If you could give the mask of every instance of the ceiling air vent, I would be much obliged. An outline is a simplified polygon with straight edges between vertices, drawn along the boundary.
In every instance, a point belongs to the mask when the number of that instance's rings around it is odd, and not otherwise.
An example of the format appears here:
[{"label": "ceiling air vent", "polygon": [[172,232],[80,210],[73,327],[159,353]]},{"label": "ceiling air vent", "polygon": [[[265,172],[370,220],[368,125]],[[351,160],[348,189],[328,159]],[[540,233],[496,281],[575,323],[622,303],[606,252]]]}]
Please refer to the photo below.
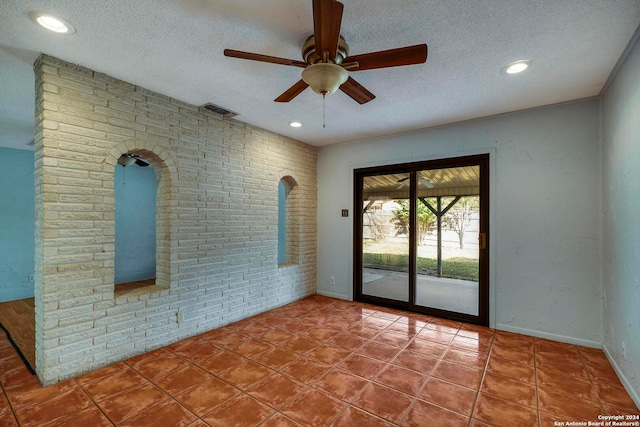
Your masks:
[{"label": "ceiling air vent", "polygon": [[226,118],[231,118],[237,116],[238,114],[230,111],[222,107],[216,105],[212,103],[207,103],[201,106],[201,107],[220,115],[221,115]]}]

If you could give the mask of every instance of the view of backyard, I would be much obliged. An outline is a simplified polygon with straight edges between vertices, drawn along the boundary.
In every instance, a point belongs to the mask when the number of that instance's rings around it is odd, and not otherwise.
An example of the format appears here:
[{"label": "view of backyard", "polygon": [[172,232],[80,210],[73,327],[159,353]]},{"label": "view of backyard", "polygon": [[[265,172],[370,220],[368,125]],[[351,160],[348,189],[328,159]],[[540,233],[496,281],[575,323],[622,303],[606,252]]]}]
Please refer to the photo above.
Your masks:
[{"label": "view of backyard", "polygon": [[368,170],[357,176],[361,190],[362,209],[358,213],[361,219],[358,228],[358,265],[361,275],[356,285],[363,299],[392,304],[403,303],[414,309],[438,310],[458,315],[480,316],[480,298],[486,290],[484,278],[485,269],[480,268],[482,250],[486,243],[486,233],[481,230],[481,193],[480,164],[475,163],[478,159],[468,160],[452,167],[429,167],[427,163],[412,166],[414,170],[389,168]]},{"label": "view of backyard", "polygon": [[[370,268],[390,269],[396,271],[407,271],[408,263],[408,238],[406,232],[408,212],[408,203],[405,199],[400,201],[378,202],[370,207],[364,215],[363,266]],[[472,281],[478,281],[478,214],[477,197],[465,197],[453,205],[443,218],[441,250],[442,266],[442,277]],[[417,251],[417,274],[437,275],[437,255],[438,251],[436,221],[435,215],[420,203],[418,211],[418,218],[420,233]],[[444,203],[451,203],[453,198],[445,198]]]}]

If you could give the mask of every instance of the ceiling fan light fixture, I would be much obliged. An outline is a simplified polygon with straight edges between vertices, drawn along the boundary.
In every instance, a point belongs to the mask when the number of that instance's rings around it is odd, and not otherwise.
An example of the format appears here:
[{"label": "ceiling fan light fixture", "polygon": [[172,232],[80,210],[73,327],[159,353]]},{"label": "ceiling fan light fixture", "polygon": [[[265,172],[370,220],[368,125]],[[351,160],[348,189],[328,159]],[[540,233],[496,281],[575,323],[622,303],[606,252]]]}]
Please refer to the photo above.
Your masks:
[{"label": "ceiling fan light fixture", "polygon": [[348,74],[346,70],[340,66],[332,63],[318,63],[307,66],[302,72],[302,80],[309,85],[314,92],[318,94],[325,95],[331,94],[338,90],[341,85],[346,82],[348,78]]},{"label": "ceiling fan light fixture", "polygon": [[516,74],[520,73],[524,71],[530,66],[531,62],[530,60],[520,60],[509,64],[502,69],[502,72],[506,74]]}]

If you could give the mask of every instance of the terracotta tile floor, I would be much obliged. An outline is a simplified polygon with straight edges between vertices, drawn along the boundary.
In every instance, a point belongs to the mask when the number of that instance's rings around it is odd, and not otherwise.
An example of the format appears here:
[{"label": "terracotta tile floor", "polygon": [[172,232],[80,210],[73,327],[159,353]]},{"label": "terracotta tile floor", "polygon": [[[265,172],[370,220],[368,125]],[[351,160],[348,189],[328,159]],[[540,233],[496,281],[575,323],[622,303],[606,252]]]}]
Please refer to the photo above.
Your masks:
[{"label": "terracotta tile floor", "polygon": [[5,337],[0,338],[0,426],[9,426],[249,426],[443,426],[553,426],[555,421],[598,421],[598,415],[635,414],[639,412],[615,374],[602,351],[539,339],[440,319],[322,297],[315,296],[43,389],[30,375]]}]

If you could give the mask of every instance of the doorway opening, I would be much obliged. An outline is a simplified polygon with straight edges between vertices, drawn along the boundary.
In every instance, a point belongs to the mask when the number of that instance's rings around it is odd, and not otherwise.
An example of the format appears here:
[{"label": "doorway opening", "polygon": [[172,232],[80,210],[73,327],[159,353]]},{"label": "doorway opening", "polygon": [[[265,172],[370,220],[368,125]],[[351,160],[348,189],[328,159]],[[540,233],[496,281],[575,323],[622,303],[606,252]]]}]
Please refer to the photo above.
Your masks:
[{"label": "doorway opening", "polygon": [[400,308],[482,325],[488,325],[488,237],[489,214],[488,183],[489,155],[472,156],[361,169],[355,170],[354,243],[354,294],[356,300]]}]

